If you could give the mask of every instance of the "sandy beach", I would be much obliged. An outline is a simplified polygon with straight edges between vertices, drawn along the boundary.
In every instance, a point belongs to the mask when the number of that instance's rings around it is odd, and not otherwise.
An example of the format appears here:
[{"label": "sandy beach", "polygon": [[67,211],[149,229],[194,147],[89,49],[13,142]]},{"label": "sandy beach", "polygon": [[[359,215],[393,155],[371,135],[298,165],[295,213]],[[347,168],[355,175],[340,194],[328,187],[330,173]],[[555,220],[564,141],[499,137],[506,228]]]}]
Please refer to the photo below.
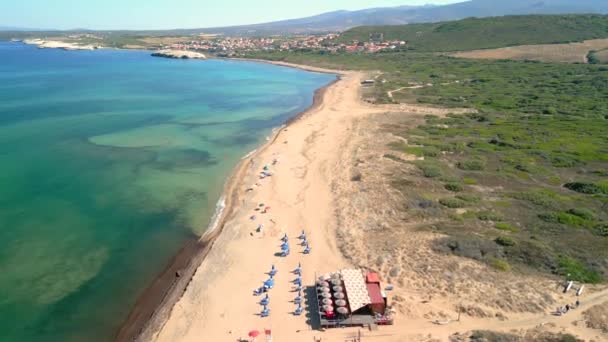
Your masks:
[{"label": "sandy beach", "polygon": [[[393,341],[445,341],[455,334],[481,329],[534,335],[567,331],[589,340],[601,340],[601,332],[576,323],[582,320],[584,310],[606,301],[607,290],[590,287],[579,310],[566,316],[551,316],[549,309],[553,304],[570,299],[559,294],[552,279],[500,274],[474,261],[432,253],[431,245],[438,234],[418,231],[402,223],[381,204],[392,197],[373,179],[378,170],[385,170],[386,159],[379,152],[388,140],[381,136],[379,127],[394,122],[396,116],[414,126],[426,114],[442,115],[458,111],[414,105],[390,105],[376,106],[362,102],[360,82],[368,75],[357,72],[342,72],[297,66],[314,71],[339,73],[341,79],[317,94],[315,105],[275,134],[267,144],[245,158],[235,172],[227,188],[228,202],[216,237],[206,246],[202,263],[181,275],[181,284],[165,301],[139,337],[139,341],[246,341],[248,331],[271,329],[273,341],[341,341],[361,335],[364,340]],[[302,265],[304,286],[312,284],[316,275],[344,268],[361,267],[379,271],[383,282],[397,285],[395,290],[389,293],[389,301],[397,310],[396,324],[373,331],[356,328],[321,331],[312,329],[309,315],[306,311],[300,316],[295,316],[293,273],[298,264]],[[253,290],[261,286],[273,264],[278,271],[275,286],[270,292],[270,317],[260,317],[260,297],[253,296]],[[401,231],[385,233],[371,248],[363,224],[375,218],[400,227]],[[371,262],[387,252],[396,243],[403,250],[393,249],[403,266],[400,277],[389,276],[393,261],[375,265]],[[304,229],[313,253],[305,255],[295,239]],[[281,238],[285,234],[289,235],[292,248],[289,257],[279,257]],[[364,184],[353,181],[354,173],[363,173]],[[272,176],[259,179],[265,165]],[[451,271],[459,269],[464,278],[456,280]],[[512,307],[506,309],[498,304],[502,299]],[[532,303],[531,308],[518,306],[523,303]],[[463,314],[459,322],[457,307]],[[255,208],[269,208],[265,213]]]},{"label": "sandy beach", "polygon": [[[348,266],[341,256],[333,238],[333,201],[330,184],[341,160],[341,146],[348,140],[350,123],[353,118],[367,114],[369,108],[360,103],[358,89],[362,75],[358,73],[343,74],[342,80],[326,89],[322,102],[277,134],[273,142],[260,149],[247,163],[247,173],[242,179],[240,192],[249,188],[255,189],[244,193],[236,205],[238,209],[228,218],[225,226],[209,254],[197,271],[183,296],[174,307],[169,319],[156,336],[157,341],[198,340],[204,335],[205,340],[234,340],[245,337],[250,329],[272,329],[273,339],[292,339],[294,332],[309,330],[304,316],[297,317],[290,314],[295,308],[291,281],[296,276],[290,272],[301,262],[304,279],[312,282],[316,272],[324,272]],[[256,314],[260,312],[259,298],[252,295],[253,288],[259,287],[273,263],[278,270],[275,288],[271,291],[270,318],[261,318]],[[284,258],[276,256],[284,233],[293,238],[291,256]],[[312,254],[304,255],[295,240],[303,229],[308,233]],[[259,179],[258,175],[266,164],[270,165],[271,178]],[[270,208],[265,215],[253,210],[262,203]],[[256,231],[260,224],[265,225],[260,233]],[[276,165],[271,164],[276,159]]]}]

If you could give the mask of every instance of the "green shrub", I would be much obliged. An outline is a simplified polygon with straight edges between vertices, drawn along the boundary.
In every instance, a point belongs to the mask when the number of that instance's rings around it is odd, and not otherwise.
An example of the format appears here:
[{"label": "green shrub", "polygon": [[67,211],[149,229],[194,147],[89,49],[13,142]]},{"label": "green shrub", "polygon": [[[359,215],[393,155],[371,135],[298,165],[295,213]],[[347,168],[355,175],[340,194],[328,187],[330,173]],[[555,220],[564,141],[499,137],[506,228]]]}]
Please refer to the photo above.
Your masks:
[{"label": "green shrub", "polygon": [[450,208],[463,208],[466,206],[466,202],[456,198],[443,198],[439,200],[439,203],[444,206]]},{"label": "green shrub", "polygon": [[592,183],[580,182],[571,182],[573,183],[568,183],[564,185],[564,187],[573,191],[574,191],[585,194],[599,194],[604,193],[604,189],[597,185]]},{"label": "green shrub", "polygon": [[480,200],[481,199],[477,196],[468,194],[461,194],[456,196],[457,199],[470,203],[478,203]]},{"label": "green shrub", "polygon": [[478,184],[477,180],[472,178],[463,178],[463,183],[469,185],[474,185]]},{"label": "green shrub", "polygon": [[597,272],[588,268],[579,261],[573,258],[566,256],[560,256],[558,259],[558,265],[557,274],[564,276],[569,276],[570,281],[571,280],[594,284],[602,281],[601,275]]},{"label": "green shrub", "polygon": [[495,228],[500,230],[514,232],[518,232],[519,230],[518,228],[508,223],[504,222],[498,222],[495,224]]},{"label": "green shrub", "polygon": [[513,246],[515,245],[515,241],[509,237],[503,236],[495,238],[495,242],[499,245],[507,247]]},{"label": "green shrub", "polygon": [[595,50],[591,50],[587,55],[587,60],[589,64],[601,64],[601,60],[596,56],[597,51]]},{"label": "green shrub", "polygon": [[503,219],[501,215],[500,217],[500,214],[490,211],[482,211],[477,214],[477,218],[482,221],[502,221]]},{"label": "green shrub", "polygon": [[571,226],[576,226],[576,227],[585,225],[587,222],[586,220],[578,216],[565,212],[561,212],[557,214],[557,220],[559,223]]},{"label": "green shrub", "polygon": [[456,192],[460,192],[464,190],[464,188],[461,184],[455,183],[449,183],[444,185],[445,189],[449,191]]},{"label": "green shrub", "polygon": [[511,271],[511,266],[507,261],[502,259],[493,258],[489,260],[489,264],[494,268],[500,271],[507,272]]},{"label": "green shrub", "polygon": [[483,160],[477,159],[470,159],[472,160],[461,161],[457,163],[457,167],[462,170],[469,171],[481,171],[485,169],[485,163]]},{"label": "green shrub", "polygon": [[568,209],[568,213],[575,216],[579,217],[585,220],[593,220],[595,219],[595,215],[591,210],[584,208],[574,208],[569,210]]},{"label": "green shrub", "polygon": [[417,167],[421,170],[425,178],[435,178],[441,176],[442,172],[441,173],[441,168],[437,165],[433,163],[423,162],[418,162],[420,163],[416,163]]},{"label": "green shrub", "polygon": [[538,215],[539,218],[544,221],[550,223],[558,223],[570,226],[578,227],[588,225],[589,221],[576,215],[574,215],[568,212],[551,212],[547,213],[543,213]]},{"label": "green shrub", "polygon": [[539,206],[548,207],[554,207],[556,200],[556,195],[552,192],[548,190],[531,190],[531,191],[511,193],[509,196],[516,199],[526,201]]},{"label": "green shrub", "polygon": [[441,152],[440,150],[435,147],[431,146],[427,147],[422,148],[422,152],[423,156],[428,157],[437,157]]}]

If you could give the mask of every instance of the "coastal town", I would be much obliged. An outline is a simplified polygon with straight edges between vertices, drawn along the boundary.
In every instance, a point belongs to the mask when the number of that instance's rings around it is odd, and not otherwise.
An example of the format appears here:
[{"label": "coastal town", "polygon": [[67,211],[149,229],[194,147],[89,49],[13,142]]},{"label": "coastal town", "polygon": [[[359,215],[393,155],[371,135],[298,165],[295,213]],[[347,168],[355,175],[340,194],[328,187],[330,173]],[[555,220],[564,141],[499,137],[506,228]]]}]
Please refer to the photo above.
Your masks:
[{"label": "coastal town", "polygon": [[385,50],[392,50],[401,49],[407,47],[407,41],[384,41],[382,37],[365,42],[354,40],[348,43],[344,43],[339,40],[340,35],[335,33],[330,34],[287,37],[216,37],[194,36],[189,40],[160,47],[163,49],[186,50],[222,55],[223,56],[231,56],[246,52],[271,51],[317,51],[329,53],[337,53],[341,52],[352,53],[373,53]]},{"label": "coastal town", "polygon": [[147,49],[158,51],[178,51],[225,57],[234,57],[253,52],[307,52],[312,51],[331,54],[340,53],[376,53],[384,51],[396,51],[408,49],[408,42],[403,40],[386,40],[383,34],[372,34],[367,41],[352,40],[346,42],[339,33],[333,33],[314,35],[291,36],[251,37],[235,37],[219,35],[199,34],[178,37],[160,36],[133,37],[128,44],[124,43],[117,44],[114,37],[101,34],[90,34],[73,34],[55,37],[40,37],[21,40],[15,39],[12,41],[35,45],[41,48],[58,48],[68,50],[92,50],[102,48]]}]

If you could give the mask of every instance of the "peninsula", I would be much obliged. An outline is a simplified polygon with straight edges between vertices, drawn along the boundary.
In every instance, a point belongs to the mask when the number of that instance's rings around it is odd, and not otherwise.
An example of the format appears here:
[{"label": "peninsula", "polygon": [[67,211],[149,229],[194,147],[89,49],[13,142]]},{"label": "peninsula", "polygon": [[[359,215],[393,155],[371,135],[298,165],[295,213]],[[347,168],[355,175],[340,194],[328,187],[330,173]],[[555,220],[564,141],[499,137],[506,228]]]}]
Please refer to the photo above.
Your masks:
[{"label": "peninsula", "polygon": [[169,49],[167,50],[160,50],[153,53],[152,52],[152,56],[156,57],[160,57],[178,59],[206,59],[206,56],[203,54],[198,52],[185,50],[179,50]]},{"label": "peninsula", "polygon": [[86,50],[94,50],[102,47],[95,45],[86,45],[58,40],[29,39],[21,41],[24,43],[30,45],[36,45],[38,48],[43,49],[47,48],[52,49],[62,49],[67,51]]}]

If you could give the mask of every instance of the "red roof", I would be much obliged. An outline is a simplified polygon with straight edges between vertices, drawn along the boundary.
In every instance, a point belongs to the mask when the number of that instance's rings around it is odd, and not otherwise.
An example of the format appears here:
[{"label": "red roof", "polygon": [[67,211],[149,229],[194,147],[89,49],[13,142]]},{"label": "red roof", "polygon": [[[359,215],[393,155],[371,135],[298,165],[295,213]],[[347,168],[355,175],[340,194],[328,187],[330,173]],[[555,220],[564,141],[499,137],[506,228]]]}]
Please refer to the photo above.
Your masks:
[{"label": "red roof", "polygon": [[375,283],[370,283],[366,284],[369,296],[371,300],[371,304],[384,304],[384,299],[383,299],[379,284]]},{"label": "red roof", "polygon": [[367,278],[366,282],[369,283],[380,283],[379,277],[377,273],[372,272],[368,272],[370,273],[367,273]]}]

